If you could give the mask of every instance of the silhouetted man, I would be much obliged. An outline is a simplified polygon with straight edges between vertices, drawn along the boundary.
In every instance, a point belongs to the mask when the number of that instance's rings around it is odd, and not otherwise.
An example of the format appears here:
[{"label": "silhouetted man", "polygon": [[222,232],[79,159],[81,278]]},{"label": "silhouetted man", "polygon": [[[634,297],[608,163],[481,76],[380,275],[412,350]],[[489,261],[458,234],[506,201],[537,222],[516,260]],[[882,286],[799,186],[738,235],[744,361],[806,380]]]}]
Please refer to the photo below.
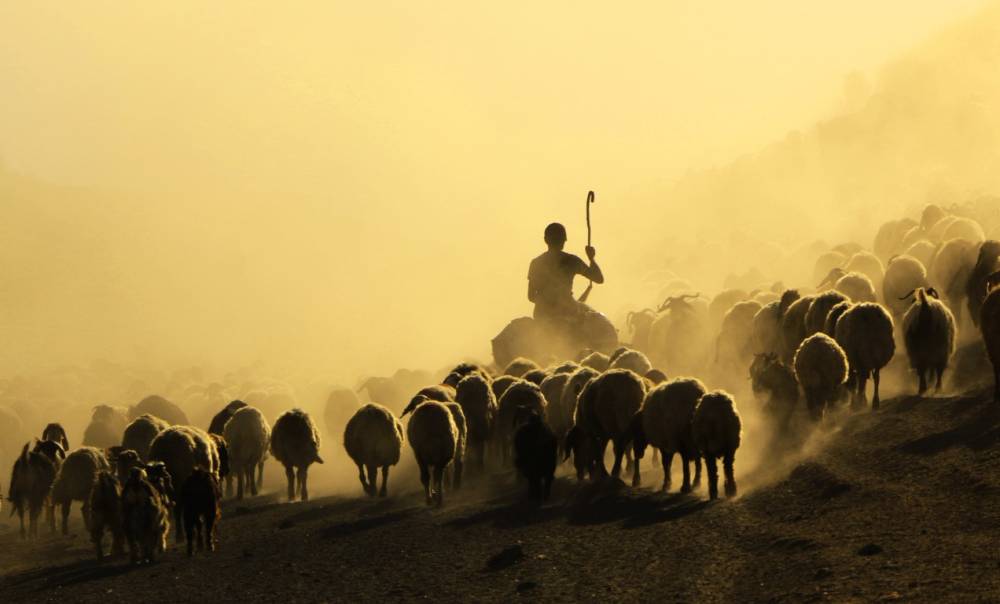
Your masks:
[{"label": "silhouetted man", "polygon": [[545,228],[544,239],[548,247],[548,251],[537,257],[530,264],[528,276],[528,299],[535,304],[534,318],[548,323],[565,324],[579,319],[582,305],[574,299],[572,288],[574,276],[580,275],[598,284],[604,283],[604,278],[601,269],[594,260],[596,253],[594,247],[586,246],[586,252],[590,262],[589,266],[578,256],[562,251],[567,239],[565,227],[558,223],[552,223]]}]

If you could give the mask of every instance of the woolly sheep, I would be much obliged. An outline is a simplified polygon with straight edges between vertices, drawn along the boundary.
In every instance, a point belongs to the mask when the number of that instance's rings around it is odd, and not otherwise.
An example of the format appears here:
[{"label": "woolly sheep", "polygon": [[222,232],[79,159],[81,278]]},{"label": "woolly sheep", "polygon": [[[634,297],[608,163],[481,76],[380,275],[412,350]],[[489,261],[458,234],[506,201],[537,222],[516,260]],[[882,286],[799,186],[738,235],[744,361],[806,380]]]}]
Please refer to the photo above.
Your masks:
[{"label": "woolly sheep", "polygon": [[781,358],[786,363],[791,363],[795,352],[806,335],[805,317],[815,297],[814,294],[800,298],[790,305],[782,318],[781,326],[782,342],[782,351]]},{"label": "woolly sheep", "polygon": [[813,420],[817,421],[821,419],[827,406],[836,401],[840,394],[841,389],[848,376],[848,360],[845,353],[835,340],[824,333],[817,333],[804,340],[796,352],[793,364],[796,379],[805,393],[807,407]]},{"label": "woolly sheep", "polygon": [[852,256],[843,267],[845,274],[856,273],[866,276],[871,283],[877,288],[881,286],[884,276],[884,267],[881,260],[873,253],[866,251],[859,251]]},{"label": "woolly sheep", "polygon": [[839,303],[847,301],[847,296],[837,291],[829,290],[815,296],[807,311],[804,319],[806,328],[805,332],[807,336],[822,332],[825,326],[826,320],[830,310]]},{"label": "woolly sheep", "polygon": [[574,373],[580,366],[579,364],[573,361],[564,361],[547,371],[548,375],[569,374]]},{"label": "woolly sheep", "polygon": [[994,402],[1000,404],[1000,286],[1000,274],[995,273],[987,279],[987,286],[989,290],[980,310],[980,319],[979,326],[986,349],[993,368],[995,385],[994,396]]},{"label": "woolly sheep", "polygon": [[449,468],[450,472],[449,487],[456,490],[460,489],[464,465],[465,454],[467,445],[467,425],[465,416],[461,406],[457,403],[453,402],[443,403],[452,414],[457,430],[458,438],[452,463]]},{"label": "woolly sheep", "polygon": [[[182,485],[196,466],[200,466],[218,475],[220,464],[219,452],[215,442],[208,433],[191,426],[171,426],[160,433],[150,445],[149,460],[163,462],[173,485]],[[178,504],[174,509],[176,532],[179,541],[183,535],[183,506]]]},{"label": "woolly sheep", "polygon": [[609,365],[609,369],[629,369],[640,375],[644,375],[653,368],[652,365],[646,355],[640,351],[631,349],[627,349],[617,356]]},{"label": "woolly sheep", "polygon": [[[56,476],[57,468],[54,462],[41,452],[29,450],[30,443],[26,443],[13,466],[8,497],[13,506],[12,513],[17,513],[20,521],[20,537],[23,541],[26,537],[38,538],[37,520]],[[26,533],[24,513],[28,512],[29,528]]]},{"label": "woolly sheep", "polygon": [[929,204],[922,209],[920,225],[925,231],[930,231],[935,225],[935,224],[948,215],[946,211],[936,204]]},{"label": "woolly sheep", "polygon": [[455,399],[455,389],[450,386],[440,384],[423,388],[412,398],[406,408],[405,407],[400,416],[404,416],[410,413],[420,404],[426,399],[433,400],[439,402],[453,402]]},{"label": "woolly sheep", "polygon": [[594,369],[600,372],[606,371],[609,368],[610,362],[609,356],[599,352],[592,352],[580,360],[580,365]]},{"label": "woolly sheep", "polygon": [[558,405],[547,409],[548,423],[556,433],[559,438],[564,438],[573,425],[579,396],[586,384],[599,375],[598,371],[588,367],[582,367],[570,376],[562,390]]},{"label": "woolly sheep", "polygon": [[543,369],[534,369],[527,372],[523,375],[521,379],[535,384],[536,385],[540,385],[548,375]]},{"label": "woolly sheep", "polygon": [[537,363],[529,359],[522,357],[518,357],[511,361],[505,368],[502,373],[513,377],[519,378],[523,377],[526,373],[534,369],[540,369]]},{"label": "woolly sheep", "polygon": [[515,383],[508,388],[498,402],[498,408],[496,430],[496,438],[501,449],[501,459],[505,464],[509,458],[510,446],[510,441],[517,427],[515,423],[519,408],[528,408],[538,413],[543,419],[547,417],[545,397],[540,388],[533,383],[522,380]]},{"label": "woolly sheep", "polygon": [[626,321],[626,327],[632,335],[631,340],[632,347],[638,350],[645,350],[648,346],[650,329],[657,314],[651,309],[644,309],[640,311],[632,311],[627,314]]},{"label": "woolly sheep", "polygon": [[149,447],[158,434],[170,427],[166,422],[152,415],[144,414],[133,420],[126,428],[122,436],[121,444],[123,448],[135,451],[141,460],[146,461],[149,457]]},{"label": "woolly sheep", "polygon": [[297,490],[302,501],[308,501],[308,468],[313,463],[324,463],[319,454],[321,441],[319,432],[308,413],[296,408],[284,413],[276,420],[271,432],[270,451],[276,460],[284,466],[288,485],[288,501],[294,501]]},{"label": "woolly sheep", "polygon": [[718,478],[717,459],[722,457],[725,479],[725,492],[728,498],[737,494],[737,487],[734,475],[734,464],[735,454],[741,443],[741,419],[731,395],[723,391],[713,391],[702,396],[695,410],[692,422],[692,429],[694,440],[704,459],[708,476],[708,484],[710,499],[718,498]]},{"label": "woolly sheep", "polygon": [[458,365],[452,368],[442,383],[456,389],[459,382],[464,378],[474,373],[480,375],[488,384],[491,380],[491,375],[486,369],[476,364],[466,362]]},{"label": "woolly sheep", "polygon": [[[877,302],[876,288],[874,283],[867,275],[857,272],[849,272],[840,277],[834,284],[834,289],[846,296],[852,301],[857,302]],[[880,279],[879,283],[884,282]]]},{"label": "woolly sheep", "polygon": [[490,387],[494,394],[494,397],[498,400],[510,385],[520,380],[520,378],[516,378],[512,376],[508,376],[500,376],[493,380]]},{"label": "woolly sheep", "polygon": [[916,258],[925,268],[929,266],[937,250],[937,245],[927,240],[923,239],[913,243],[904,251],[904,255],[907,255]]},{"label": "woolly sheep", "polygon": [[911,219],[902,219],[887,222],[880,226],[874,240],[873,247],[873,251],[878,257],[884,261],[888,260],[892,256],[899,253],[904,238],[907,232],[918,224]]},{"label": "woolly sheep", "polygon": [[967,282],[965,291],[968,309],[974,324],[978,326],[981,306],[987,294],[987,281],[991,274],[1000,269],[1000,241],[992,240],[986,240],[979,247],[976,262],[972,269]]},{"label": "woolly sheep", "polygon": [[134,406],[129,409],[129,418],[134,419],[144,414],[154,415],[172,425],[187,425],[190,423],[187,416],[181,408],[174,403],[158,395],[151,395],[146,397]]},{"label": "woolly sheep", "polygon": [[68,519],[71,502],[76,501],[82,502],[82,513],[85,525],[89,526],[89,499],[91,488],[99,471],[111,469],[102,451],[93,447],[83,446],[69,453],[59,469],[51,488],[51,496],[53,504],[61,506],[62,522],[62,535],[68,535]]},{"label": "woolly sheep", "polygon": [[754,316],[752,326],[752,335],[753,349],[755,353],[781,353],[781,333],[780,329],[781,319],[781,312],[779,302],[772,302],[763,306]]},{"label": "woolly sheep", "polygon": [[692,421],[695,408],[699,400],[706,392],[705,386],[696,378],[676,378],[655,388],[648,393],[634,421],[633,434],[633,444],[636,460],[642,459],[646,446],[651,446],[659,450],[663,461],[664,477],[662,491],[669,491],[671,479],[671,468],[674,455],[679,454],[681,458],[683,478],[681,493],[689,493],[692,487],[689,463],[694,462],[695,466],[694,487],[700,483],[701,467],[700,457],[694,442],[692,430]]},{"label": "woolly sheep", "polygon": [[89,527],[91,539],[96,551],[97,559],[100,560],[104,558],[103,539],[105,529],[112,534],[112,546],[111,555],[116,556],[122,554],[124,550],[124,537],[121,498],[121,487],[116,477],[112,472],[105,470],[98,473],[88,496],[90,514]]},{"label": "woolly sheep", "polygon": [[902,255],[894,258],[888,263],[883,284],[883,297],[888,308],[894,316],[900,316],[905,312],[909,305],[906,301],[900,299],[918,287],[928,287],[925,267],[916,259],[911,256]]},{"label": "woolly sheep", "polygon": [[132,563],[153,562],[157,552],[161,553],[165,551],[170,525],[168,508],[165,504],[158,489],[147,479],[145,471],[141,468],[133,468],[129,477],[122,489],[122,509],[124,533],[129,546]]},{"label": "woolly sheep", "polygon": [[473,459],[480,470],[485,468],[485,450],[493,435],[498,411],[497,400],[487,380],[481,375],[473,373],[463,378],[458,384],[456,391],[456,401],[462,408],[466,421],[468,444]]},{"label": "woolly sheep", "polygon": [[690,373],[704,366],[711,358],[714,334],[709,327],[710,320],[704,302],[699,300],[697,294],[670,297],[660,306],[658,315],[651,328],[648,355],[654,365],[672,373]]},{"label": "woolly sheep", "polygon": [[42,433],[41,440],[46,441],[58,442],[64,451],[69,450],[69,444],[66,432],[60,423],[50,423],[45,426]]},{"label": "woolly sheep", "polygon": [[738,303],[746,300],[750,297],[748,293],[740,289],[729,289],[719,293],[713,298],[709,304],[709,317],[713,328],[718,328],[721,324],[726,313],[734,306]]},{"label": "woolly sheep", "polygon": [[946,240],[957,238],[961,238],[975,242],[981,242],[985,240],[985,235],[981,226],[975,221],[969,218],[962,217],[958,217],[948,225],[942,234],[941,239]]},{"label": "woolly sheep", "polygon": [[[716,362],[733,363],[744,366],[752,354],[753,348],[754,318],[763,309],[758,302],[751,300],[745,300],[735,304],[727,311],[722,320],[716,346]],[[635,371],[641,375],[645,375],[649,371]]]},{"label": "woolly sheep", "polygon": [[829,274],[832,269],[841,268],[848,260],[847,256],[841,252],[830,250],[820,255],[815,262],[813,273],[813,283],[819,283]]},{"label": "woolly sheep", "polygon": [[184,511],[184,528],[187,545],[187,556],[192,556],[195,543],[199,551],[215,551],[217,542],[217,527],[221,512],[221,495],[218,477],[213,473],[199,467],[194,470],[181,487],[179,501]]},{"label": "woolly sheep", "polygon": [[756,354],[750,368],[751,388],[756,398],[762,405],[764,411],[776,427],[779,437],[785,433],[798,406],[799,392],[799,383],[793,371],[774,354]]},{"label": "woolly sheep", "polygon": [[562,404],[562,397],[566,386],[572,377],[573,373],[560,373],[551,375],[542,382],[540,388],[546,401],[546,407],[548,420],[547,424],[559,438],[562,438],[572,425],[572,413],[565,413]]},{"label": "woolly sheep", "polygon": [[257,495],[259,485],[255,479],[255,469],[262,477],[264,464],[267,457],[270,438],[271,428],[259,409],[248,406],[237,410],[226,424],[223,435],[227,444],[230,470],[236,476],[237,486],[237,498],[242,499],[244,495],[244,486],[248,484],[251,496]]},{"label": "woolly sheep", "polygon": [[[370,403],[363,406],[350,418],[345,427],[343,439],[345,449],[348,455],[357,466],[359,471],[359,479],[366,494],[375,497],[378,468],[382,468],[382,485],[378,495],[386,498],[389,468],[399,462],[403,438],[402,425],[389,409],[376,403]],[[481,376],[471,375],[463,380],[482,380]]]},{"label": "woolly sheep", "polygon": [[928,279],[931,285],[942,294],[958,320],[966,299],[966,287],[977,261],[979,245],[964,239],[951,239],[941,244],[937,251],[928,271]]},{"label": "woolly sheep", "polygon": [[[415,408],[407,426],[407,436],[420,470],[421,481],[424,487],[427,504],[443,505],[443,476],[446,468],[454,458],[459,439],[459,433],[452,413],[444,404],[434,401],[426,401]],[[433,485],[430,479],[433,471]]]},{"label": "woolly sheep", "polygon": [[532,411],[516,431],[513,441],[514,464],[519,473],[528,481],[530,495],[534,499],[543,501],[549,499],[558,457],[558,439],[551,429],[538,414]]},{"label": "woolly sheep", "polygon": [[[594,462],[602,475],[608,475],[604,465],[603,454],[610,440],[613,444],[615,459],[611,474],[616,478],[620,476],[622,458],[630,438],[630,430],[632,419],[640,408],[646,393],[643,379],[628,369],[612,369],[589,381],[580,394],[575,418],[575,422],[587,437],[594,440],[596,445]],[[634,463],[633,468],[633,484],[639,484],[639,463]]]},{"label": "woolly sheep", "polygon": [[948,307],[937,298],[937,291],[929,289],[918,288],[915,292],[914,301],[903,317],[902,328],[906,351],[912,368],[917,373],[919,382],[918,393],[922,396],[927,388],[927,377],[936,377],[936,390],[940,390],[943,374],[955,349],[956,334],[957,328],[955,319]]},{"label": "woolly sheep", "polygon": [[[856,381],[851,383],[857,388],[852,404],[855,409],[867,404],[866,387],[867,381],[870,375],[874,382],[874,393],[872,401],[872,410],[879,409],[879,392],[880,370],[887,365],[892,358],[895,351],[895,344],[893,336],[893,320],[887,310],[879,304],[864,303],[854,305],[845,311],[837,322],[835,329],[835,338],[847,357],[850,371]],[[887,285],[890,278],[887,273]]]},{"label": "woolly sheep", "polygon": [[835,337],[835,333],[836,323],[845,311],[854,305],[851,302],[845,301],[837,304],[829,310],[824,326],[823,333],[831,337]]},{"label": "woolly sheep", "polygon": [[236,411],[247,406],[247,404],[241,400],[234,400],[230,402],[212,418],[208,430],[208,434],[214,434],[223,435],[226,424]]}]

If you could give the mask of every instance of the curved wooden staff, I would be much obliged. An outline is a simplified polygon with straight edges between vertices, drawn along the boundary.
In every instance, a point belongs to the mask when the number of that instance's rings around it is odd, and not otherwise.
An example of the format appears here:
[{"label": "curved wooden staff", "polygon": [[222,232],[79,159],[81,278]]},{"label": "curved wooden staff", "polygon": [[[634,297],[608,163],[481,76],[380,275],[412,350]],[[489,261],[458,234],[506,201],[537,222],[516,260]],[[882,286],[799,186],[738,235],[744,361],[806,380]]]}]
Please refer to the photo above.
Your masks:
[{"label": "curved wooden staff", "polygon": [[[592,244],[592,233],[590,211],[590,207],[595,201],[595,196],[594,191],[588,191],[586,202],[586,209],[587,239],[587,245],[589,248]],[[593,288],[593,281],[590,281],[588,286],[579,298],[579,302],[584,303],[586,302]]]}]

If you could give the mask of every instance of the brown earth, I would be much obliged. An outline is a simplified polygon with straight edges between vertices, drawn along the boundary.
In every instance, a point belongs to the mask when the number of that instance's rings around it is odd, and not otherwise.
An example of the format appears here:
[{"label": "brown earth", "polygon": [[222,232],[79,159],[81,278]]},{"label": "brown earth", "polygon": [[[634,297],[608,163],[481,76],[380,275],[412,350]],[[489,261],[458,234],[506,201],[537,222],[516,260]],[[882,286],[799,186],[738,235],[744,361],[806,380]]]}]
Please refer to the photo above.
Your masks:
[{"label": "brown earth", "polygon": [[644,460],[644,488],[635,490],[616,481],[579,485],[569,477],[559,479],[550,502],[540,507],[524,502],[512,476],[496,476],[447,497],[443,509],[428,509],[412,480],[400,480],[394,496],[382,501],[356,497],[325,497],[303,504],[279,503],[275,494],[225,505],[218,552],[187,558],[177,545],[153,566],[131,567],[124,558],[97,564],[74,509],[73,537],[44,537],[39,543],[19,543],[12,518],[0,531],[0,600],[41,602],[342,601],[589,601],[744,602],[999,601],[1000,590],[1000,407],[988,402],[988,392],[932,400],[905,396],[886,402],[880,412],[849,416],[821,451],[791,464],[776,481],[744,476],[743,486],[759,484],[734,501],[707,502],[701,489],[693,497],[653,492],[662,475]]}]

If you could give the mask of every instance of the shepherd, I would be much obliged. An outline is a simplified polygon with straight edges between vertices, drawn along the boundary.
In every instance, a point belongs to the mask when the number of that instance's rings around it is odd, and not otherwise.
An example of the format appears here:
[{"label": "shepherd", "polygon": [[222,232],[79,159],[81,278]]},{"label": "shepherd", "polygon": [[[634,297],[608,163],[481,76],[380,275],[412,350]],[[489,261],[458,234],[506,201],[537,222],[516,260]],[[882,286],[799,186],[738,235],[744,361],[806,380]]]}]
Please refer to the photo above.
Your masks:
[{"label": "shepherd", "polygon": [[532,260],[528,274],[528,298],[535,306],[533,315],[536,320],[561,332],[571,331],[587,308],[583,303],[590,291],[590,286],[578,302],[573,295],[573,281],[575,276],[580,275],[597,284],[604,283],[604,276],[595,259],[597,250],[590,244],[589,208],[594,199],[593,192],[589,192],[587,200],[588,244],[585,249],[589,265],[576,255],[563,251],[567,240],[566,228],[560,223],[549,224],[544,230],[544,240],[549,250]]}]

